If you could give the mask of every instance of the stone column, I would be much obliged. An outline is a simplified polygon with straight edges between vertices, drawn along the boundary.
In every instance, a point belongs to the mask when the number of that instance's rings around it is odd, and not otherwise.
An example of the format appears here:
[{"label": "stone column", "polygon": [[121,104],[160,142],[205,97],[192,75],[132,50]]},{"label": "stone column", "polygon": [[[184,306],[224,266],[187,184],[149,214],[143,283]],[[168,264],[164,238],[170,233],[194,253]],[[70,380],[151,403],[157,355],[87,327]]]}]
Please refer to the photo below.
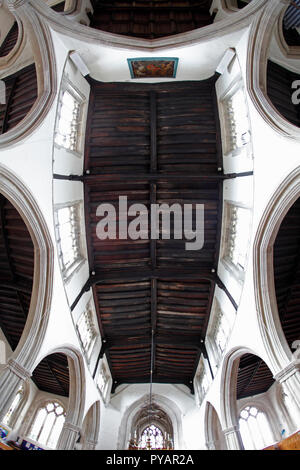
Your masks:
[{"label": "stone column", "polygon": [[293,423],[294,422],[296,426],[299,426],[300,418],[300,361],[298,358],[293,361],[286,367],[279,372],[274,376],[274,379],[279,382],[282,386],[284,392],[289,398],[293,405],[293,416],[289,416]]},{"label": "stone column", "polygon": [[82,429],[80,427],[69,422],[65,421],[64,425],[62,430],[58,441],[57,448],[59,450],[74,450],[76,442],[78,438],[79,433]]},{"label": "stone column", "polygon": [[225,437],[227,448],[229,450],[244,450],[244,448],[241,436],[238,425],[235,425],[231,427],[226,429],[222,429]]},{"label": "stone column", "polygon": [[23,382],[29,380],[31,376],[31,372],[27,370],[13,359],[9,359],[9,360],[2,373],[0,377],[0,422],[5,415],[19,388]]}]

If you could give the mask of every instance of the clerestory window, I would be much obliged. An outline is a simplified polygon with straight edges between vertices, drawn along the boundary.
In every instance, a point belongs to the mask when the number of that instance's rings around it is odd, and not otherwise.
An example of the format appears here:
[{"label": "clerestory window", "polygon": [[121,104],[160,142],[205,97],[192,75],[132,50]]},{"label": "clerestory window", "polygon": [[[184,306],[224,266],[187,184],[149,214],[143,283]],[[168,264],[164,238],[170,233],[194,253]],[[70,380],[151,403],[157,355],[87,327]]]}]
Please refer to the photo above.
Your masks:
[{"label": "clerestory window", "polygon": [[64,279],[66,280],[83,259],[81,241],[80,218],[80,204],[75,204],[55,209],[55,221],[56,237],[58,249],[58,254]]},{"label": "clerestory window", "polygon": [[80,138],[80,130],[83,98],[67,83],[63,88],[59,102],[55,136],[54,140],[56,145],[71,151],[76,152],[79,150]]},{"label": "clerestory window", "polygon": [[89,359],[95,340],[97,336],[97,332],[94,324],[93,317],[93,313],[88,305],[87,308],[81,315],[77,323],[77,328],[82,346],[87,355]]}]

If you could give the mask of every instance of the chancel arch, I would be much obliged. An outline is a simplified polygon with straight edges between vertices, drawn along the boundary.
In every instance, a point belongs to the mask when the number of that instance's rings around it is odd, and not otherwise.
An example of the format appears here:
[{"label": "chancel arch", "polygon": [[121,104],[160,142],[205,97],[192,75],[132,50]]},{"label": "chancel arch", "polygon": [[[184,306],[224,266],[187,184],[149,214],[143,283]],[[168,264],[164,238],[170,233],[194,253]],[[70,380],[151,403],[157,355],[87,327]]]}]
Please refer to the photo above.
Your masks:
[{"label": "chancel arch", "polygon": [[143,432],[153,424],[156,427],[162,432],[164,443],[173,449],[183,449],[182,434],[181,413],[177,405],[171,400],[160,395],[154,394],[150,400],[149,395],[145,395],[140,399],[133,403],[125,412],[120,425],[118,443],[118,449],[126,450],[132,445],[136,445],[142,436]]}]

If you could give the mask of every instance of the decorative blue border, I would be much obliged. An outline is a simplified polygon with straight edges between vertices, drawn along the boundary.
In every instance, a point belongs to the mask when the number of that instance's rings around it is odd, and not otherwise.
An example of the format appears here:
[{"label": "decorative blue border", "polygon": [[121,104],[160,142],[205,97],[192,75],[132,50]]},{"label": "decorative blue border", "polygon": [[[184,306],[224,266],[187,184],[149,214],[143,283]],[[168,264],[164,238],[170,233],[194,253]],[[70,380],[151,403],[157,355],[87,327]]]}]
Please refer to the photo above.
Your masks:
[{"label": "decorative blue border", "polygon": [[[179,59],[174,57],[148,57],[144,58],[131,58],[127,59],[131,77],[132,79],[147,78],[163,78],[161,79],[168,78],[176,78],[176,76],[178,64]],[[174,61],[174,68],[173,77],[135,77],[134,74],[132,66],[132,62],[136,62],[134,61],[146,61],[150,62],[157,61]]]}]

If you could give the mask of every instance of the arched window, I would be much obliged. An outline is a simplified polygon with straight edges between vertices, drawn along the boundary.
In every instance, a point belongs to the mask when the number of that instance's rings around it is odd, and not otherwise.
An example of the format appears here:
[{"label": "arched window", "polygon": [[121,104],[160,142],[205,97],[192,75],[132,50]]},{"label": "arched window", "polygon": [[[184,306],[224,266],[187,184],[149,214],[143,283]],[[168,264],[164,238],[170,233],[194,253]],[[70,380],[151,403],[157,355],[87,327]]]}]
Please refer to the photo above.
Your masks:
[{"label": "arched window", "polygon": [[19,407],[24,396],[24,388],[22,384],[21,386],[17,392],[17,393],[10,406],[2,421],[5,426],[7,426],[11,427],[13,424],[12,422],[15,415]]},{"label": "arched window", "polygon": [[145,429],[142,434],[139,441],[138,449],[161,449],[165,448],[164,443],[164,439],[163,434],[160,428],[152,424]]},{"label": "arched window", "polygon": [[55,402],[48,402],[47,404],[40,408],[37,412],[28,437],[41,445],[50,448],[55,448],[63,426],[65,421],[66,414],[64,409],[59,403]]},{"label": "arched window", "polygon": [[247,406],[241,411],[239,420],[240,430],[244,446],[246,450],[262,449],[268,446],[274,442],[274,438],[268,421],[265,413],[253,406]]}]

